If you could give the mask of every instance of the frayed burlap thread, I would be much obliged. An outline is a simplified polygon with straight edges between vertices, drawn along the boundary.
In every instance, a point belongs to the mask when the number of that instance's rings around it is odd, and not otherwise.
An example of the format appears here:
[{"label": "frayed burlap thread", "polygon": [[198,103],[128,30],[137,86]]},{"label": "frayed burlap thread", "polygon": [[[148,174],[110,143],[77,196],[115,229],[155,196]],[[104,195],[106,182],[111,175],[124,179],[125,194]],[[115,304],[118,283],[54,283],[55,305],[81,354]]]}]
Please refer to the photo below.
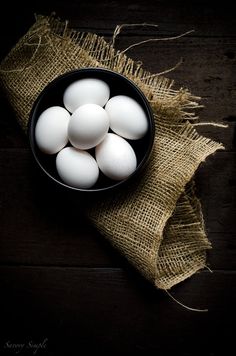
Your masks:
[{"label": "frayed burlap thread", "polygon": [[167,289],[189,277],[206,265],[206,251],[212,247],[206,236],[200,203],[195,194],[193,178],[198,166],[211,154],[219,149],[223,149],[222,145],[198,134],[191,122],[196,119],[195,111],[199,106],[199,98],[195,97],[186,89],[173,89],[173,81],[158,75],[154,75],[143,69],[141,64],[135,62],[125,54],[115,50],[113,46],[95,34],[79,32],[68,28],[68,23],[52,17],[38,16],[33,25],[1,63],[0,70],[1,83],[22,127],[26,131],[31,108],[41,90],[58,75],[74,69],[88,67],[101,67],[113,70],[124,75],[136,83],[146,96],[152,107],[155,116],[156,134],[152,156],[143,174],[132,186],[128,185],[125,189],[93,204],[87,211],[89,218],[98,229],[129,261],[140,273],[158,288]]}]

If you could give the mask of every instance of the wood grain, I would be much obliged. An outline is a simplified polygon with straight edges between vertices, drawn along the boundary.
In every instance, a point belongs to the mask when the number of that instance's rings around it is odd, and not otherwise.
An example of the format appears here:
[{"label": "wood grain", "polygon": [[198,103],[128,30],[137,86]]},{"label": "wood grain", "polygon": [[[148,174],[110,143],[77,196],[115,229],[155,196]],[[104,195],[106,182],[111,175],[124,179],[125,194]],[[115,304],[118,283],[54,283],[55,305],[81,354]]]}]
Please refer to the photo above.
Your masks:
[{"label": "wood grain", "polygon": [[[193,312],[185,309],[172,300],[165,292],[155,290],[145,281],[130,269],[126,270],[106,268],[87,268],[79,269],[75,268],[11,267],[0,267],[0,274],[2,289],[2,300],[5,305],[1,318],[5,326],[2,336],[2,346],[8,339],[13,340],[17,337],[18,342],[25,342],[31,338],[39,340],[48,339],[48,354],[52,355],[63,354],[71,354],[77,350],[82,354],[89,354],[98,350],[117,355],[135,353],[159,352],[164,355],[219,355],[221,351],[228,352],[233,344],[233,332],[230,325],[233,321],[232,308],[234,301],[235,285],[229,289],[235,279],[235,273],[216,272],[212,274],[209,272],[198,274],[181,285],[172,292],[173,296],[185,304],[196,308],[209,309],[207,313]],[[227,344],[221,342],[227,339]]]}]

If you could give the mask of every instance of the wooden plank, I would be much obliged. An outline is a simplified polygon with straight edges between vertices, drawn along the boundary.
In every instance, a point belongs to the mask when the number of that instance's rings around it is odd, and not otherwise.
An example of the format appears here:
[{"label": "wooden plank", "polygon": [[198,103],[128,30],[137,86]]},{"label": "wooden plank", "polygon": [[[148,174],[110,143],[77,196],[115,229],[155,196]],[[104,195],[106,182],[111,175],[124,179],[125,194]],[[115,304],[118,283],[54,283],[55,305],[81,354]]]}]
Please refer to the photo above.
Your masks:
[{"label": "wooden plank", "polygon": [[236,155],[234,152],[228,153],[224,152],[219,152],[214,156],[209,157],[206,162],[202,164],[196,175],[196,179],[198,188],[198,193],[202,203],[206,223],[206,227],[209,232],[234,233],[235,235],[236,224],[235,220],[236,212],[236,161]]},{"label": "wooden plank", "polygon": [[[1,183],[0,187],[1,205],[0,223],[1,229],[0,252],[0,262],[7,264],[27,264],[91,266],[110,266],[125,265],[126,263],[120,256],[99,234],[84,217],[83,208],[77,201],[70,201],[71,196],[66,196],[53,190],[40,175],[28,150],[0,150],[0,177]],[[234,153],[218,152],[214,157],[210,158],[201,168],[198,173],[197,187],[202,203],[209,237],[213,245],[213,250],[209,252],[209,260],[211,269],[235,269],[235,216],[236,212],[235,203],[235,167],[233,163]]]},{"label": "wooden plank", "polygon": [[0,92],[0,97],[2,113],[0,116],[0,132],[2,133],[0,137],[0,147],[19,148],[27,148],[29,147],[27,137],[26,137],[16,119],[16,116],[13,110],[13,109],[8,102],[2,90],[2,88]]},{"label": "wooden plank", "polygon": [[4,327],[1,334],[1,349],[9,341],[13,343],[28,343],[31,339],[38,342],[47,339],[47,355],[69,354],[73,350],[88,354],[97,350],[115,355],[135,353],[160,352],[165,355],[220,355],[220,351],[227,353],[233,345],[234,340],[233,336],[235,283],[235,273],[225,272],[206,272],[199,273],[172,289],[171,293],[176,299],[189,306],[202,309],[208,308],[208,312],[203,313],[190,311],[174,302],[165,292],[155,289],[133,270],[125,271],[121,269],[62,268],[22,267],[2,267],[0,268],[1,294],[1,322]]},{"label": "wooden plank", "polygon": [[[198,0],[192,1],[179,1],[177,5],[174,0],[168,2],[161,0],[149,0],[148,3],[144,0],[134,1],[130,3],[125,0],[113,1],[106,0],[99,3],[95,0],[79,2],[75,0],[65,3],[63,0],[59,1],[44,1],[27,3],[23,0],[20,4],[16,4],[13,8],[8,2],[5,6],[2,13],[1,30],[4,30],[4,42],[9,44],[13,39],[23,34],[34,21],[34,13],[40,14],[49,15],[53,12],[63,20],[68,19],[72,27],[82,30],[91,31],[101,34],[111,35],[117,24],[128,23],[152,23],[160,25],[157,30],[135,28],[135,33],[142,34],[172,35],[190,30],[195,29],[197,36],[235,36],[235,20],[232,2],[226,1],[223,12],[221,4]],[[133,31],[128,29],[126,33],[132,35]],[[9,26],[9,18],[14,26]]]},{"label": "wooden plank", "polygon": [[208,253],[207,262],[209,267],[214,270],[222,270],[220,269],[229,270],[236,270],[236,250],[235,233],[235,229],[234,232],[230,233],[223,232],[219,233],[207,232],[208,237],[212,244],[212,249]]}]

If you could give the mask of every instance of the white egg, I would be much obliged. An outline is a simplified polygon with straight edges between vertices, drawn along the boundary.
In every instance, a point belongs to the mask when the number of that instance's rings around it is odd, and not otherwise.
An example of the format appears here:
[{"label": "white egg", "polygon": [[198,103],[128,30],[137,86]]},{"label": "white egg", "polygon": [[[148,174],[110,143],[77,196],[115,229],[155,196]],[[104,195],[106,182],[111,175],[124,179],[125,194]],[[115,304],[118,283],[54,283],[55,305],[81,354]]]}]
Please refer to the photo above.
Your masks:
[{"label": "white egg", "polygon": [[96,182],[99,176],[99,169],[96,160],[92,156],[92,155],[85,151],[79,150],[73,147],[66,147],[59,152],[56,158],[56,165],[57,171],[59,175],[63,182],[70,186],[83,189],[87,189],[92,187]]},{"label": "white egg", "polygon": [[99,167],[104,174],[108,177],[114,180],[121,180],[125,179],[134,172],[137,166],[137,161],[135,153],[131,146],[126,140],[121,137],[117,135],[112,133],[108,133],[103,141],[96,147],[95,152],[96,159]]},{"label": "white egg", "polygon": [[68,111],[72,113],[79,107],[84,104],[93,103],[103,107],[109,99],[110,93],[110,89],[107,83],[99,79],[93,78],[85,78],[76,81],[69,85],[66,89],[64,93],[63,98],[64,105]]},{"label": "white egg", "polygon": [[68,129],[68,133],[69,139],[72,145],[77,148],[82,149],[89,149],[99,144],[104,138],[108,131],[109,127],[109,118],[107,113],[101,106],[94,104],[85,104],[77,109],[72,115],[69,124]]},{"label": "white egg", "polygon": [[105,109],[109,116],[111,129],[117,134],[123,137],[128,139],[135,140],[142,138],[146,133],[148,129],[148,122],[147,117],[143,109],[139,103],[132,98],[124,95],[119,95],[111,98],[106,104]]},{"label": "white egg", "polygon": [[47,154],[54,154],[61,150],[68,142],[68,126],[70,118],[70,114],[66,109],[59,106],[53,106],[43,111],[39,117],[35,129],[35,139],[38,146],[41,151]]}]

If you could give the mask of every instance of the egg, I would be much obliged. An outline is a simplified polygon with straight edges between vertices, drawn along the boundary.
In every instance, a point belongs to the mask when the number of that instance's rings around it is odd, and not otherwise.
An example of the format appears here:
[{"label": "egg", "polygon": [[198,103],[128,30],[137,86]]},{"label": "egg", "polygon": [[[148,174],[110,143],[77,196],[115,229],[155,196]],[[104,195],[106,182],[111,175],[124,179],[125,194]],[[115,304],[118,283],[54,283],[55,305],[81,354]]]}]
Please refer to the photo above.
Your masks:
[{"label": "egg", "polygon": [[102,172],[108,177],[114,180],[121,180],[125,179],[132,174],[135,170],[137,166],[137,161],[135,153],[132,147],[126,140],[121,137],[117,135],[112,133],[108,133],[102,142],[96,147],[95,152],[95,156],[99,167]]},{"label": "egg", "polygon": [[57,155],[56,160],[56,165],[57,171],[59,175],[63,182],[70,186],[77,188],[86,189],[91,188],[96,182],[99,176],[99,169],[96,161],[93,156],[89,153],[85,151],[79,150],[73,147],[66,147],[60,151]]},{"label": "egg", "polygon": [[104,138],[108,131],[109,127],[109,118],[107,113],[101,106],[94,104],[85,104],[77,109],[72,115],[68,127],[68,134],[69,140],[74,147],[85,150],[94,147],[100,143]]},{"label": "egg", "polygon": [[143,109],[139,103],[132,98],[124,95],[118,95],[111,98],[106,104],[105,109],[109,116],[111,129],[117,134],[127,139],[134,140],[140,139],[147,133],[148,129],[148,121],[145,113]]},{"label": "egg", "polygon": [[63,102],[66,109],[72,113],[79,107],[85,104],[91,103],[96,104],[103,107],[109,99],[110,93],[110,89],[107,83],[99,79],[93,78],[85,78],[76,81],[72,83],[68,86],[64,92],[63,98]]},{"label": "egg", "polygon": [[52,106],[43,111],[39,117],[35,129],[35,138],[37,145],[41,151],[47,154],[54,154],[61,150],[68,142],[68,126],[70,118],[70,114],[65,108],[58,106]]}]

